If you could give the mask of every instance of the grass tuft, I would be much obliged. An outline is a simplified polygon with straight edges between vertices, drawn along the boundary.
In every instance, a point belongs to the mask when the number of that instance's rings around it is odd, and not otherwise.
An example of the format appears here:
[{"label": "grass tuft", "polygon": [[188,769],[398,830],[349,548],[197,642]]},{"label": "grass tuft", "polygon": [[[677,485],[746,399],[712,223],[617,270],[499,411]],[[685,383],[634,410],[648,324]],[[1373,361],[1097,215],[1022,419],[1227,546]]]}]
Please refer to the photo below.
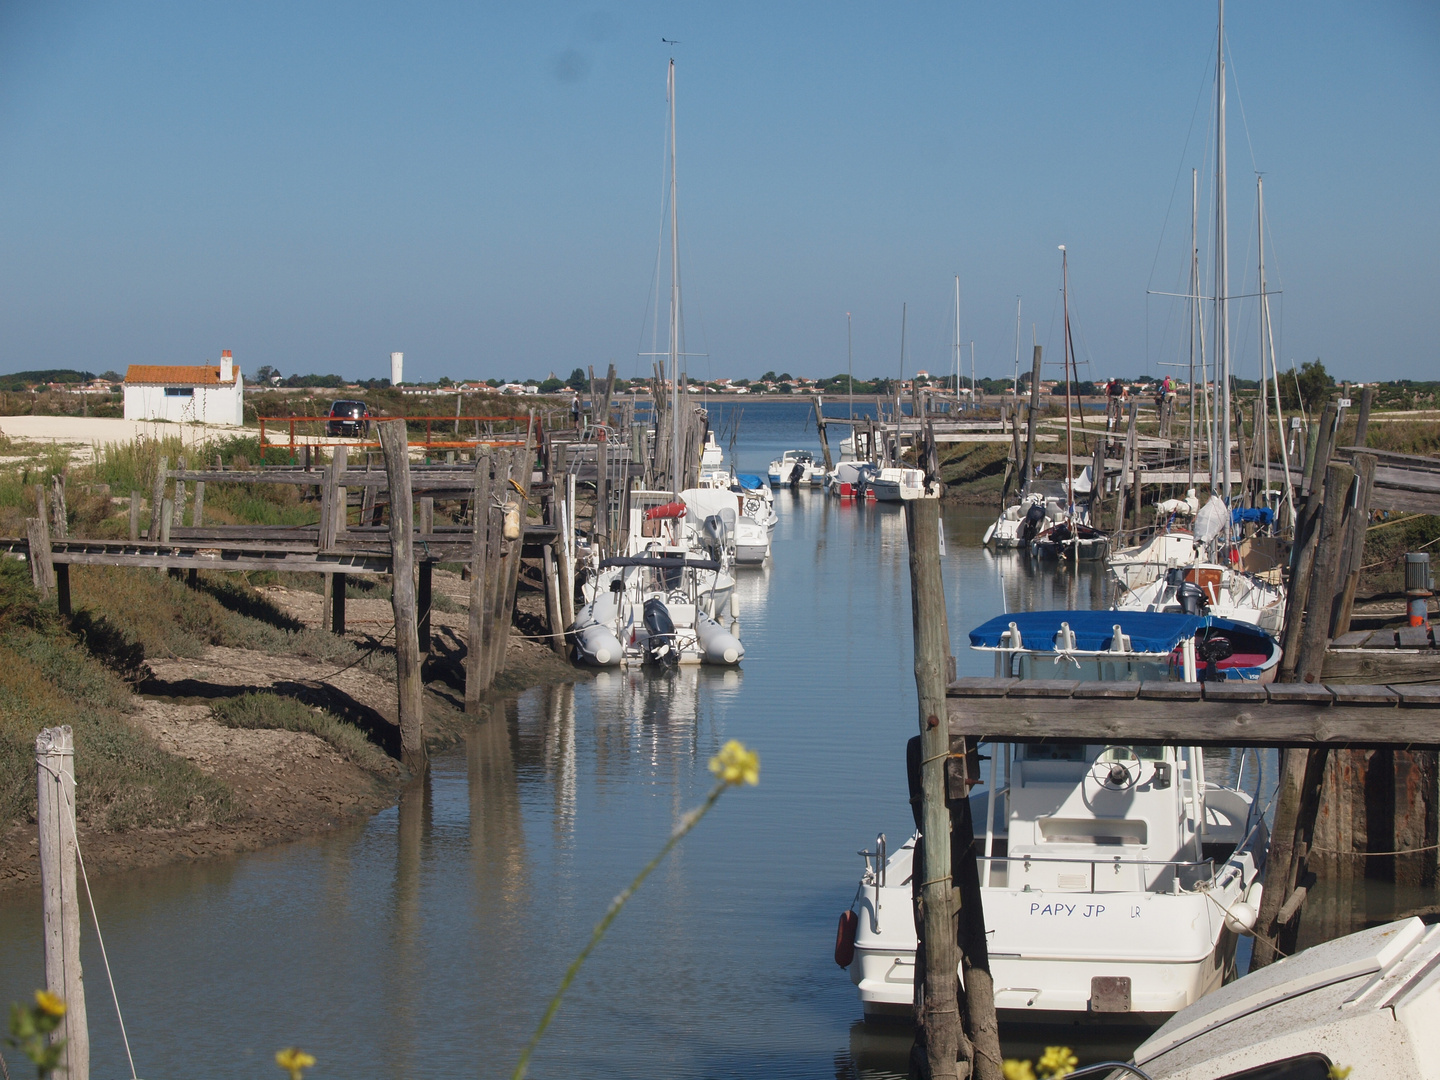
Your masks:
[{"label": "grass tuft", "polygon": [[391,767],[387,756],[370,741],[360,729],[324,710],[306,705],[299,701],[268,692],[257,692],[221,700],[211,707],[217,722],[232,728],[285,730],[313,734],[325,741],[350,761],[373,772],[387,771]]}]

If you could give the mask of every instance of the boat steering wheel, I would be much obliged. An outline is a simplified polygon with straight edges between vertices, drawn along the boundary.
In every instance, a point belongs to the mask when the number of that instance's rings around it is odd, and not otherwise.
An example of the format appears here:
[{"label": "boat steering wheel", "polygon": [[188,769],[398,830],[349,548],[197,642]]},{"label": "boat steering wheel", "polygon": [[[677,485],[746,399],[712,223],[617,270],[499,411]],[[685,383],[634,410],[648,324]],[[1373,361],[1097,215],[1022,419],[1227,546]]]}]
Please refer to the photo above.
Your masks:
[{"label": "boat steering wheel", "polygon": [[[1090,779],[1103,789],[1113,791],[1123,791],[1132,788],[1139,781],[1142,769],[1141,761],[1133,748],[1126,746],[1106,746],[1091,766],[1089,772]],[[1128,761],[1106,761],[1102,759],[1112,751],[1122,752],[1128,756]]]}]

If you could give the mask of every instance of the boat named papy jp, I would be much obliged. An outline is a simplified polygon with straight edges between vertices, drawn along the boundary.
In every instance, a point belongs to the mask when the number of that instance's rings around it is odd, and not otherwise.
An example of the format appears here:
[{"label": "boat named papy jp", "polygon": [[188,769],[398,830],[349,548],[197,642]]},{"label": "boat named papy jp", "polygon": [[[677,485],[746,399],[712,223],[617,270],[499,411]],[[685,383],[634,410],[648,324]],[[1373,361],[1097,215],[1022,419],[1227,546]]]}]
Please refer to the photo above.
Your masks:
[{"label": "boat named papy jp", "polygon": [[[1252,930],[1260,901],[1259,875],[1269,835],[1253,794],[1243,791],[1243,764],[1234,787],[1207,780],[1204,756],[1195,746],[1121,745],[1083,739],[981,746],[990,761],[989,776],[969,797],[980,853],[981,889],[997,1009],[1002,1019],[1042,1023],[1114,1022],[1155,1025],[1231,978],[1237,936]],[[1278,661],[1279,648],[1258,629],[1195,616],[1047,610],[999,617],[971,632],[971,648],[994,653],[997,676],[1113,680],[1261,677]],[[913,1007],[916,939],[912,892],[914,837],[890,852],[882,834],[866,859],[857,894],[837,933],[836,961],[849,968],[866,1015],[908,1014]],[[919,786],[918,738],[911,754],[912,806]]]}]

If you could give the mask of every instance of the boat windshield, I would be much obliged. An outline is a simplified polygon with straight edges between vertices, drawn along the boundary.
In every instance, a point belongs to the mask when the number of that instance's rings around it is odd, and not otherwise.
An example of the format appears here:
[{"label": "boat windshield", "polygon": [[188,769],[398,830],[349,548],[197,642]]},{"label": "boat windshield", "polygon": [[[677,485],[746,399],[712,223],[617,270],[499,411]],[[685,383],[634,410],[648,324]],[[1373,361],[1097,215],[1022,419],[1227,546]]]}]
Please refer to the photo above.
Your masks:
[{"label": "boat windshield", "polygon": [[1039,761],[1056,761],[1086,763],[1097,761],[1111,762],[1142,761],[1167,761],[1167,748],[1160,745],[1147,744],[1106,746],[1069,740],[1016,745],[1016,760]]}]

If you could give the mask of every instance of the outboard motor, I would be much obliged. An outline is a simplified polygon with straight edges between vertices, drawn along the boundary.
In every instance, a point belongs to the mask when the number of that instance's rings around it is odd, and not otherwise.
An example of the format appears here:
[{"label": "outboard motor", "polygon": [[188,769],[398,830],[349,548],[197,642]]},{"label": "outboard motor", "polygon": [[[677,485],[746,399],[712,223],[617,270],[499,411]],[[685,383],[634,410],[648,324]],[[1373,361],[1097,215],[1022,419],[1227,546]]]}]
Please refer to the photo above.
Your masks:
[{"label": "outboard motor", "polygon": [[1218,662],[1233,656],[1234,650],[1232,642],[1223,636],[1214,636],[1196,640],[1196,654],[1198,659],[1206,664],[1205,681],[1220,681],[1224,678],[1218,666]]},{"label": "outboard motor", "polygon": [[1183,580],[1176,590],[1176,598],[1184,614],[1191,615],[1202,615],[1206,606],[1203,592],[1197,584]]},{"label": "outboard motor", "polygon": [[643,621],[648,635],[645,645],[645,663],[663,666],[672,666],[678,663],[679,655],[675,639],[675,628],[664,601],[657,597],[652,597],[644,602]]},{"label": "outboard motor", "polygon": [[1178,592],[1179,588],[1185,581],[1186,569],[1183,567],[1172,567],[1166,571],[1166,585]]},{"label": "outboard motor", "polygon": [[804,474],[804,465],[798,461],[793,467],[790,473],[788,482],[792,488],[800,485]]},{"label": "outboard motor", "polygon": [[714,558],[718,558],[725,548],[726,529],[725,523],[719,514],[713,514],[706,517],[702,524],[702,534],[706,550]]},{"label": "outboard motor", "polygon": [[1026,544],[1035,537],[1046,515],[1045,507],[1039,503],[1032,503],[1026,513],[1019,535],[1022,544]]}]

